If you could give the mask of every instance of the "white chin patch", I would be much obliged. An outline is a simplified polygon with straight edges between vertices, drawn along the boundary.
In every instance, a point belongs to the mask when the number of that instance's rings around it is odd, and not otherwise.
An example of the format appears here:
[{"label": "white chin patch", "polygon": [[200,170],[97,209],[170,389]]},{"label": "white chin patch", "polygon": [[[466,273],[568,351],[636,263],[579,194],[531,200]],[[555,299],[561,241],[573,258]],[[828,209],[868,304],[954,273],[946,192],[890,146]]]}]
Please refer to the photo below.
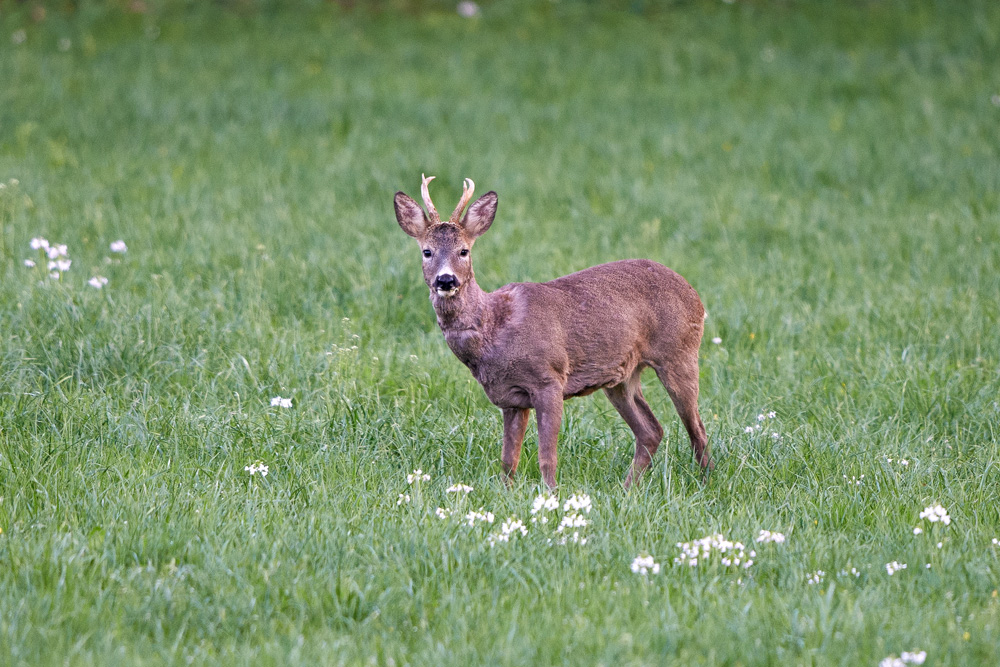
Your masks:
[{"label": "white chin patch", "polygon": [[437,289],[436,291],[437,295],[442,297],[449,298],[454,296],[458,291],[457,287],[451,290],[445,290]]}]

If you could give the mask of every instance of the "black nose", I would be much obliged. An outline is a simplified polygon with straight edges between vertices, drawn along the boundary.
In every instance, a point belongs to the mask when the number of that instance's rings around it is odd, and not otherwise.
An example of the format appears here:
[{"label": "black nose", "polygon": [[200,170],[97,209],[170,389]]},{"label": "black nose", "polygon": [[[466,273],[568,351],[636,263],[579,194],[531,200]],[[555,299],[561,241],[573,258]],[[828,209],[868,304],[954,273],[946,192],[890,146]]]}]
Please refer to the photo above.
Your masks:
[{"label": "black nose", "polygon": [[436,290],[450,291],[458,287],[459,283],[456,277],[451,274],[442,274],[437,276],[434,282],[434,286]]}]

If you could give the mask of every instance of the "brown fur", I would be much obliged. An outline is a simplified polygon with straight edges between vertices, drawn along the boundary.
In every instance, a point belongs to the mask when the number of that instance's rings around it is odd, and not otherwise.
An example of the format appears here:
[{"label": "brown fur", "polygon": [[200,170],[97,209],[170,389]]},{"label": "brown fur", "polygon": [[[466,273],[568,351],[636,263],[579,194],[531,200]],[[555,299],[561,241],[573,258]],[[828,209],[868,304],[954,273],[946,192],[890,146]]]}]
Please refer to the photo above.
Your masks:
[{"label": "brown fur", "polygon": [[[502,410],[504,427],[502,461],[508,479],[512,479],[517,467],[530,409],[535,409],[539,435],[539,463],[544,483],[554,489],[557,463],[556,447],[564,400],[602,389],[636,436],[636,449],[626,487],[647,468],[662,439],[664,431],[642,395],[639,378],[643,369],[652,367],[667,390],[689,434],[696,460],[705,470],[712,467],[705,430],[698,413],[698,353],[706,314],[697,293],[678,273],[650,260],[626,260],[599,265],[544,283],[512,283],[488,294],[477,285],[472,268],[471,249],[475,239],[489,228],[496,213],[497,195],[491,191],[472,204],[459,223],[460,209],[445,224],[425,215],[419,205],[401,191],[394,196],[398,224],[432,255],[423,260],[424,275],[440,327],[451,350],[471,370],[491,401]],[[441,275],[451,276],[458,286],[444,295],[436,286]]]}]

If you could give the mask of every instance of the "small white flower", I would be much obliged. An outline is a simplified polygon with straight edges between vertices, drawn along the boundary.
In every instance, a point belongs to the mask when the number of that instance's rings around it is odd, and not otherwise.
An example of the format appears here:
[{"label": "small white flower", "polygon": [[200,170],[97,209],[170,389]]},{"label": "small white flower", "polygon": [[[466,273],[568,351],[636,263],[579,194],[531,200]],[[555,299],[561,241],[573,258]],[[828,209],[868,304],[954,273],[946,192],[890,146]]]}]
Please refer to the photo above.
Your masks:
[{"label": "small white flower", "polygon": [[251,477],[259,473],[262,477],[266,477],[269,471],[268,466],[258,461],[249,465],[245,466],[244,470],[248,472]]},{"label": "small white flower", "polygon": [[49,274],[50,279],[56,280],[59,279],[61,274],[57,271],[51,271]]},{"label": "small white flower", "polygon": [[928,520],[933,523],[939,522],[939,521],[945,525],[950,525],[951,518],[946,509],[939,504],[932,506],[928,506],[919,514],[919,518]]},{"label": "small white flower", "polygon": [[29,268],[32,268],[36,266],[36,262],[30,259],[25,259],[24,261],[24,265]]},{"label": "small white flower", "polygon": [[520,532],[522,536],[527,534],[527,528],[522,521],[513,517],[509,518],[501,524],[501,533],[504,535],[511,535],[517,532]]},{"label": "small white flower", "polygon": [[[543,494],[536,497],[533,502],[531,514],[536,514],[541,512],[558,510],[559,504],[558,498]],[[548,521],[543,516],[543,523]]]},{"label": "small white flower", "polygon": [[459,15],[464,18],[474,18],[480,15],[480,8],[476,3],[470,0],[463,0],[457,4],[456,10]]},{"label": "small white flower", "polygon": [[128,249],[126,243],[121,239],[115,241],[110,244],[110,248],[111,252],[118,253],[125,253]]},{"label": "small white flower", "polygon": [[785,542],[785,538],[784,534],[763,529],[761,529],[758,536],[755,541],[759,543],[767,543],[771,542],[780,544]]},{"label": "small white flower", "polygon": [[910,652],[903,651],[900,657],[904,663],[920,665],[924,663],[926,659],[926,651]]},{"label": "small white flower", "polygon": [[814,585],[822,583],[824,579],[826,573],[820,569],[809,575],[807,579],[807,584]]},{"label": "small white flower", "polygon": [[899,462],[900,465],[905,467],[906,466],[910,465],[909,464],[908,460],[904,459],[900,459]]},{"label": "small white flower", "polygon": [[913,534],[915,535],[919,535],[923,533],[923,529],[918,526],[913,528]]},{"label": "small white flower", "polygon": [[776,417],[776,413],[773,411],[772,411],[767,414],[767,417],[772,419]]},{"label": "small white flower", "polygon": [[938,549],[941,549],[943,546],[943,542],[938,542],[936,546],[937,546]]},{"label": "small white flower", "polygon": [[759,414],[758,416],[757,414],[757,421],[760,422],[764,421],[766,418],[767,417],[763,414]]},{"label": "small white flower", "polygon": [[631,572],[645,576],[650,572],[657,575],[660,571],[660,565],[654,561],[653,556],[645,556],[647,557],[638,556],[633,561],[631,565]]},{"label": "small white flower", "polygon": [[578,528],[587,526],[589,522],[581,515],[577,513],[574,513],[563,516],[555,532],[559,533],[560,532],[567,528]]},{"label": "small white flower", "polygon": [[478,511],[469,511],[464,517],[464,521],[469,527],[473,527],[477,521],[492,524],[494,521],[494,516],[492,512],[483,513],[481,507]]},{"label": "small white flower", "polygon": [[49,242],[44,238],[40,237],[36,237],[31,239],[30,244],[31,248],[36,250],[40,249],[48,251],[49,246]]},{"label": "small white flower", "polygon": [[108,279],[104,277],[100,276],[95,276],[89,280],[88,279],[88,284],[97,289],[101,289],[104,285],[108,284]]},{"label": "small white flower", "polygon": [[902,564],[896,561],[891,562],[886,564],[885,567],[889,576],[896,574],[894,573],[907,568],[907,564],[903,563]]},{"label": "small white flower", "polygon": [[462,493],[466,494],[466,495],[474,490],[471,486],[463,484],[454,484],[446,489],[446,493]]},{"label": "small white flower", "polygon": [[744,430],[745,433],[753,433],[755,429],[754,428],[753,426],[746,426]]},{"label": "small white flower", "polygon": [[712,339],[712,343],[718,345],[720,345],[722,341],[721,337],[715,337]]},{"label": "small white flower", "polygon": [[48,269],[51,271],[64,272],[69,270],[72,262],[72,260],[66,259],[61,259],[57,260],[48,262]]},{"label": "small white flower", "polygon": [[407,475],[407,483],[412,485],[412,484],[431,480],[430,475],[425,473],[420,469],[416,469],[411,473]]},{"label": "small white flower", "polygon": [[996,538],[992,538],[992,544],[995,546],[1000,546],[1000,539]]},{"label": "small white flower", "polygon": [[396,502],[397,506],[410,502],[411,498],[409,494],[399,493]]},{"label": "small white flower", "polygon": [[279,395],[271,398],[270,403],[271,407],[292,408],[292,398],[283,398]]},{"label": "small white flower", "polygon": [[439,507],[435,510],[435,514],[441,519],[445,519],[453,513],[451,509]]},{"label": "small white flower", "polygon": [[55,259],[59,257],[64,257],[68,255],[68,248],[66,244],[55,244],[46,248],[46,253],[50,259]]},{"label": "small white flower", "polygon": [[581,493],[572,495],[563,505],[563,511],[567,512],[571,510],[582,511],[589,513],[592,507],[590,496],[586,494]]}]

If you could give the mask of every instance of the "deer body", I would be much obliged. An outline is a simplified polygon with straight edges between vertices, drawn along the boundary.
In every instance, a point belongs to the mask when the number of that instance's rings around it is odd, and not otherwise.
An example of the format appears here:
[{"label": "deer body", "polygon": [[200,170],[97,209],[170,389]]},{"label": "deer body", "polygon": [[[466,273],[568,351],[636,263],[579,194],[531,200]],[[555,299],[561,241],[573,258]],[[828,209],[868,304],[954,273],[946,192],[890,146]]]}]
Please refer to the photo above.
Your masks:
[{"label": "deer body", "polygon": [[402,228],[421,243],[424,257],[424,275],[440,327],[451,350],[470,369],[492,403],[502,409],[504,426],[502,462],[509,479],[516,470],[531,408],[536,412],[539,436],[539,463],[545,484],[555,488],[556,447],[564,400],[602,389],[636,436],[636,450],[626,487],[648,466],[664,434],[642,394],[639,378],[643,369],[652,367],[669,393],[687,429],[696,458],[703,468],[712,467],[704,427],[698,414],[698,355],[705,313],[697,293],[679,274],[650,260],[625,260],[592,267],[545,283],[511,283],[489,294],[479,287],[472,272],[470,250],[475,239],[489,228],[496,211],[497,196],[489,192],[474,203],[463,219],[459,216],[473,193],[470,179],[466,183],[466,193],[449,222],[441,223],[426,191],[430,179],[424,179],[423,192],[429,215],[403,193],[396,194],[396,214]]}]

